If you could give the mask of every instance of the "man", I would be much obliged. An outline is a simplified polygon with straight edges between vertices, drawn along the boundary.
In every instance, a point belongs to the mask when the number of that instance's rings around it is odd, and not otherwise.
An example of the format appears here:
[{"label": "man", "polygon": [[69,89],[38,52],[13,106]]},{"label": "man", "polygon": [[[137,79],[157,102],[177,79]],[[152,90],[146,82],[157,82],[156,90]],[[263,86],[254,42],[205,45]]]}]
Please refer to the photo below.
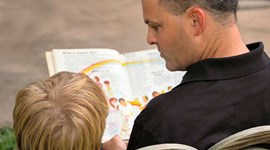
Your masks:
[{"label": "man", "polygon": [[128,145],[128,150],[132,150],[150,145],[164,143],[177,143],[186,144],[201,149],[206,149],[223,139],[235,133],[251,127],[270,124],[270,95],[268,91],[270,90],[270,60],[263,50],[263,46],[262,42],[250,44],[246,46],[241,37],[237,24],[236,13],[238,0],[142,0],[143,12],[145,23],[149,26],[147,39],[148,43],[157,45],[158,49],[165,60],[167,69],[171,71],[187,71],[181,83],[171,91],[154,98],[140,114],[136,119]]}]

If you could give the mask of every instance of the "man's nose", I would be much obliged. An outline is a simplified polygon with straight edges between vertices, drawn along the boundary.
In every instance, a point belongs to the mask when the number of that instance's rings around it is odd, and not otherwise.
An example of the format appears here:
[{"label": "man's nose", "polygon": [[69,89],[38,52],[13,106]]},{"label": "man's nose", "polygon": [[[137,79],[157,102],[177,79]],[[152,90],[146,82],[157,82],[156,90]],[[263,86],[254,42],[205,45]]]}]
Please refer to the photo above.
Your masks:
[{"label": "man's nose", "polygon": [[156,37],[155,36],[153,32],[152,33],[150,29],[148,30],[147,39],[147,43],[151,45],[153,45],[157,43]]}]

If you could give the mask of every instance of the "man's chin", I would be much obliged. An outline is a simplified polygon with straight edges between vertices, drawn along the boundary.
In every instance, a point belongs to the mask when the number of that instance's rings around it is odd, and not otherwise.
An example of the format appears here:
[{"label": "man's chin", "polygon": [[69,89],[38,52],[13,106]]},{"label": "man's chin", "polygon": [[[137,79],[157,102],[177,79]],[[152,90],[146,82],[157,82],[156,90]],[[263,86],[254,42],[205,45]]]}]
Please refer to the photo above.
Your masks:
[{"label": "man's chin", "polygon": [[166,61],[166,66],[167,70],[172,71],[177,71],[169,65],[168,65]]},{"label": "man's chin", "polygon": [[166,66],[167,70],[172,71],[170,72],[179,71],[187,71],[185,69],[174,66],[168,64],[166,60]]}]

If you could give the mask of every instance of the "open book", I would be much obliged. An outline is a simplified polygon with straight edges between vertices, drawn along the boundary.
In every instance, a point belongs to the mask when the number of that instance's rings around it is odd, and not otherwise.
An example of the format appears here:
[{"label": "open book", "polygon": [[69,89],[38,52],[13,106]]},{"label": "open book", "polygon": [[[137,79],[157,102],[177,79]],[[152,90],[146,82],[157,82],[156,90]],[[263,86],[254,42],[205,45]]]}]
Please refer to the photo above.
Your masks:
[{"label": "open book", "polygon": [[[229,136],[224,139],[223,139],[214,145],[209,148],[208,150],[256,150],[269,150],[270,142],[270,125],[266,125],[262,126],[258,126],[246,129],[238,132]],[[176,143],[164,143],[162,144],[157,144],[143,147],[138,149],[139,150],[197,150],[196,148],[188,145]]]},{"label": "open book", "polygon": [[123,54],[119,54],[116,50],[108,49],[53,49],[55,50],[45,52],[50,75],[62,71],[82,72],[86,74],[96,82],[104,90],[110,105],[110,111],[107,118],[106,127],[103,138],[104,142],[116,134],[120,135],[123,139],[129,139],[134,120],[138,114],[142,111],[147,103],[154,97],[158,95],[169,91],[181,82],[184,72],[171,72],[166,69],[164,59],[161,58],[159,52],[154,49]]}]

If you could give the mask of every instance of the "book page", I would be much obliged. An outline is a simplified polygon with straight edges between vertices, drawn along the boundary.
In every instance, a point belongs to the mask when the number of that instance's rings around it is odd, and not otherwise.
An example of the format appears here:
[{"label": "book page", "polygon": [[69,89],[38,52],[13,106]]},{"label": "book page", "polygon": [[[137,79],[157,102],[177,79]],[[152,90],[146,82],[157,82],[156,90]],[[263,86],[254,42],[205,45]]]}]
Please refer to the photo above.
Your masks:
[{"label": "book page", "polygon": [[[147,103],[153,98],[158,95],[169,91],[174,87],[180,83],[185,72],[171,72],[166,68],[164,59],[160,57],[160,53],[156,49],[152,49],[154,50],[141,51],[133,53],[129,53],[121,55],[125,58],[125,64],[123,65],[126,70],[129,77],[129,81],[132,88],[133,99],[137,99],[139,103],[142,107]],[[148,100],[144,100],[146,96]]]},{"label": "book page", "polygon": [[54,73],[55,75],[55,70],[54,66],[53,55],[51,51],[46,51],[45,54],[45,56],[48,68],[49,74],[51,77]]},{"label": "book page", "polygon": [[136,109],[127,102],[131,99],[130,86],[127,77],[126,73],[122,67],[123,62],[118,52],[114,50],[100,49],[79,49],[67,50],[59,49],[57,50],[53,50],[53,54],[55,63],[55,68],[56,72],[63,71],[82,72],[86,74],[96,82],[104,91],[107,97],[109,103],[110,109],[109,114],[106,121],[106,127],[102,141],[108,140],[115,135],[120,135],[124,139],[128,139],[133,125],[133,122],[135,118],[134,114],[138,113]]}]

